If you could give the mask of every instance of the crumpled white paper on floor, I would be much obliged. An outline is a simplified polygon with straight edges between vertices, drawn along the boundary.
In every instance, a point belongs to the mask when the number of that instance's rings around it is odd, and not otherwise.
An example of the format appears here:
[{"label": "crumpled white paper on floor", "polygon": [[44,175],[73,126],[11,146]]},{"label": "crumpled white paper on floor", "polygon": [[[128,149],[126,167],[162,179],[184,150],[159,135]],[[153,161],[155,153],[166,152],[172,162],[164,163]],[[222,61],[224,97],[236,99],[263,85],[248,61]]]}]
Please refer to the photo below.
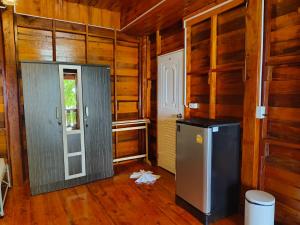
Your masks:
[{"label": "crumpled white paper on floor", "polygon": [[157,182],[155,181],[161,177],[158,175],[154,175],[152,171],[150,171],[140,170],[139,172],[135,172],[131,174],[130,178],[132,179],[136,179],[135,183],[136,182],[138,184],[143,184],[141,183],[147,184],[151,184]]}]

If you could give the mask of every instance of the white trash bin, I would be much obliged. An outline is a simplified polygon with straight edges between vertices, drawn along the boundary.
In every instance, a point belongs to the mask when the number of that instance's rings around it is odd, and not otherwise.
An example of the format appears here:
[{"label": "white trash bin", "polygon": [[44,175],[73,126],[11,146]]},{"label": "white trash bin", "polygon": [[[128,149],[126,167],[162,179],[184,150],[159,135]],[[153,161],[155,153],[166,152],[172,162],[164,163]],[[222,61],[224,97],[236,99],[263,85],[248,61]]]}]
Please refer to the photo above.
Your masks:
[{"label": "white trash bin", "polygon": [[246,192],[245,198],[245,225],[274,225],[275,207],[275,199],[272,195],[262,191],[255,190],[251,190],[251,191]]}]

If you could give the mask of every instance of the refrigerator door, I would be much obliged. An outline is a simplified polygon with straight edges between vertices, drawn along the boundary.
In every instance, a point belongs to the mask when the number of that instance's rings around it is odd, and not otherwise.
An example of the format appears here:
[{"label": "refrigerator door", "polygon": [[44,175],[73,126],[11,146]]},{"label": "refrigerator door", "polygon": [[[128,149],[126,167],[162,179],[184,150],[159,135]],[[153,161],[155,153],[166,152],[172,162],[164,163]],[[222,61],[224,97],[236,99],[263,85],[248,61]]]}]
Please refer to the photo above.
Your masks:
[{"label": "refrigerator door", "polygon": [[183,199],[207,215],[211,212],[211,170],[212,148],[212,128],[204,128],[192,126],[184,124],[177,124],[177,141],[176,164],[176,194]]}]

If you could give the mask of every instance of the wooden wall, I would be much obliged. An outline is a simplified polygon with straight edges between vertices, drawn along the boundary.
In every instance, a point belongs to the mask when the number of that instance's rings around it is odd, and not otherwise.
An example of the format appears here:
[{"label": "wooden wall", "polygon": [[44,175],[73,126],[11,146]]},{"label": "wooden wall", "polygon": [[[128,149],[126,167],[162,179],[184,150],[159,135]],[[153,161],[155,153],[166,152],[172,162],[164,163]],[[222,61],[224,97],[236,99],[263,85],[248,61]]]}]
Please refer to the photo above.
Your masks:
[{"label": "wooden wall", "polygon": [[[16,18],[16,33],[17,53],[19,61],[52,61],[85,64],[94,64],[109,65],[111,69],[112,110],[112,115],[113,121],[138,119],[142,117],[141,111],[143,106],[140,87],[142,82],[141,73],[141,43],[140,38],[123,34],[122,33],[96,27],[70,23],[47,19],[36,18],[18,15]],[[141,146],[141,132],[135,131],[128,131],[124,132],[120,132],[114,135],[114,158],[133,155],[144,151],[144,146]],[[23,98],[24,97],[20,96],[22,121],[24,126]],[[23,126],[22,138],[23,140],[23,147],[26,148],[26,144],[25,131]],[[22,81],[20,80],[20,93],[22,93]],[[23,155],[26,157],[26,150]]]},{"label": "wooden wall", "polygon": [[91,6],[79,2],[74,2],[59,0],[53,0],[49,1],[41,0],[18,0],[16,6],[16,13],[48,18],[80,23],[105,27],[119,29],[120,27],[120,12],[103,9]]},{"label": "wooden wall", "polygon": [[300,224],[300,26],[300,1],[296,0],[267,0],[266,42],[265,85],[265,97],[264,102],[267,107],[267,117],[263,123],[263,138],[262,142],[263,148],[262,153],[261,188],[275,195],[276,199],[276,217],[280,224],[285,224],[289,225]]},{"label": "wooden wall", "polygon": [[228,11],[203,20],[191,26],[189,30],[189,40],[188,44],[190,52],[188,59],[188,64],[189,96],[188,95],[189,102],[200,103],[200,109],[190,109],[189,114],[191,118],[224,118],[237,119],[242,122],[243,116],[243,108],[244,86],[245,74],[244,70],[245,58],[245,6],[239,6]]},{"label": "wooden wall", "polygon": [[[0,37],[0,157],[8,158],[7,138],[6,119],[6,110],[5,97],[4,99],[5,93],[5,74],[4,63],[5,65],[4,58],[4,54],[3,37],[1,32]],[[2,31],[2,24],[0,21],[0,28]]]}]

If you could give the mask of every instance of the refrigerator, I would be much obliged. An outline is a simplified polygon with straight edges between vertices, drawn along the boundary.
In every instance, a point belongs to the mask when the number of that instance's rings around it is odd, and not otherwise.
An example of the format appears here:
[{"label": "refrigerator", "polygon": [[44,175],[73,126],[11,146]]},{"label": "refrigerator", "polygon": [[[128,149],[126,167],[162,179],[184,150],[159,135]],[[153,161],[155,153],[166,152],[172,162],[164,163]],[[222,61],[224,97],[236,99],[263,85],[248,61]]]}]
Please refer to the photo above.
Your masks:
[{"label": "refrigerator", "polygon": [[190,120],[178,120],[176,124],[177,128],[176,141],[176,203],[189,211],[201,221],[205,225],[238,212],[240,189],[240,160],[241,150],[240,127],[239,122],[233,121],[202,119],[192,119]]}]

